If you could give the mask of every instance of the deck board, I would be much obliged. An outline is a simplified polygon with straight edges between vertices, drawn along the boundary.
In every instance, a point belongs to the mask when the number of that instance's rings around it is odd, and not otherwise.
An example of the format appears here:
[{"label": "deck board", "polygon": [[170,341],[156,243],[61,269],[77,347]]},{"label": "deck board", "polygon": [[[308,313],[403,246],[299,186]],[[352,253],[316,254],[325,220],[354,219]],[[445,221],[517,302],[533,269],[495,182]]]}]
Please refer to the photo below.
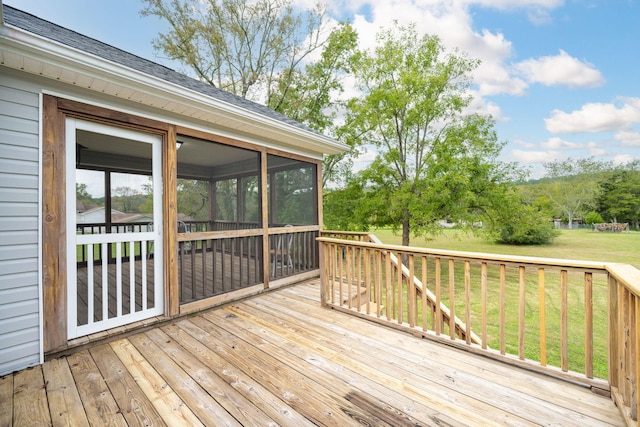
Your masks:
[{"label": "deck board", "polygon": [[237,425],[286,426],[337,425],[415,426],[520,425],[607,426],[625,425],[622,417],[611,400],[592,393],[583,387],[426,340],[321,306],[317,279],[179,319],[164,325],[82,351],[0,379],[0,419],[3,425],[17,425],[26,420],[45,424],[76,424],[87,419],[92,426],[108,422],[114,425]]}]

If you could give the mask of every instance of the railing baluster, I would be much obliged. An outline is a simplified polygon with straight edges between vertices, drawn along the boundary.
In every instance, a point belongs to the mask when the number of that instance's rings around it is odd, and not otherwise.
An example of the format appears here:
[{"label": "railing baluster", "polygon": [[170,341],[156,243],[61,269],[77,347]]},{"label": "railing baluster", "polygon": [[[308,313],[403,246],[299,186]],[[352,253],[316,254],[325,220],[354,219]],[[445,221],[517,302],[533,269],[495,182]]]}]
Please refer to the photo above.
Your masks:
[{"label": "railing baluster", "polygon": [[518,349],[518,355],[521,360],[524,360],[525,356],[525,309],[526,281],[526,272],[524,266],[519,266],[519,306]]},{"label": "railing baluster", "polygon": [[561,368],[564,372],[568,371],[568,274],[567,270],[561,270],[560,275],[561,308],[561,323],[560,327],[561,331]]},{"label": "railing baluster", "polygon": [[[355,283],[353,263],[354,257],[353,259],[355,248],[351,247],[347,247],[347,285],[348,283],[347,290],[347,304],[349,309],[353,308],[352,307],[352,289]],[[341,299],[343,298],[341,295]]]},{"label": "railing baluster", "polygon": [[593,280],[592,273],[588,272],[584,272],[584,294],[585,316],[585,375],[589,378],[593,378]]},{"label": "railing baluster", "polygon": [[409,277],[407,281],[407,291],[408,295],[407,299],[408,315],[408,322],[410,327],[415,327],[416,321],[416,291],[414,283],[415,271],[415,260],[413,254],[409,254]]},{"label": "railing baluster", "polygon": [[116,295],[116,315],[118,318],[122,316],[122,244],[119,242],[115,243],[116,249]]},{"label": "railing baluster", "polygon": [[397,280],[397,318],[398,324],[402,324],[404,319],[403,316],[403,284],[402,265],[403,253],[398,252],[397,255],[398,262],[398,266],[397,271],[398,271]]},{"label": "railing baluster", "polygon": [[539,327],[540,359],[540,363],[543,367],[547,365],[546,324],[545,290],[545,272],[544,268],[538,268],[539,308]]},{"label": "railing baluster", "polygon": [[365,248],[363,256],[364,266],[364,277],[366,308],[366,313],[370,315],[371,302],[371,298],[370,287],[371,279],[370,252],[368,248]]},{"label": "railing baluster", "polygon": [[88,320],[87,324],[90,325],[94,323],[94,252],[93,243],[86,244],[87,254],[87,286],[88,292],[87,297],[88,309],[87,320]]},{"label": "railing baluster", "polygon": [[131,314],[135,312],[135,304],[136,300],[135,295],[135,275],[136,271],[135,254],[135,242],[131,240],[130,244],[129,259],[130,278],[129,276],[129,301],[130,305],[129,312]]},{"label": "railing baluster", "polygon": [[392,293],[392,278],[391,255],[391,251],[385,251],[385,277],[386,287],[385,291],[386,295],[386,316],[389,321],[392,317],[392,311],[394,310],[392,300],[393,300]]},{"label": "railing baluster", "polygon": [[357,248],[356,251],[357,252],[356,263],[357,274],[356,281],[356,309],[359,310],[362,305],[361,299],[362,289],[362,272],[363,252],[363,248]]},{"label": "railing baluster", "polygon": [[449,327],[450,337],[452,340],[456,338],[455,312],[455,271],[454,262],[453,258],[448,260],[449,280],[449,309],[450,313],[449,318]]},{"label": "railing baluster", "polygon": [[487,340],[487,263],[482,261],[481,268],[481,308],[482,314],[481,313],[482,322],[481,332],[482,334],[481,339],[481,343],[483,349],[487,349],[488,345]]},{"label": "railing baluster", "polygon": [[375,292],[376,313],[376,317],[381,317],[382,299],[382,253],[379,251],[375,251],[376,267]]},{"label": "railing baluster", "polygon": [[[345,246],[339,245],[338,248],[338,252],[336,255],[338,263],[339,285],[339,292],[340,298],[342,298],[343,292],[344,276],[343,278],[344,272],[344,262],[345,260],[344,255],[346,252]],[[334,304],[334,293],[331,294],[332,302]]]},{"label": "railing baluster", "polygon": [[506,318],[506,265],[501,263],[499,268],[500,272],[500,326],[500,353],[504,356],[506,353],[506,340],[505,336]]},{"label": "railing baluster", "polygon": [[427,331],[427,287],[427,257],[423,255],[421,263],[422,267],[422,290],[421,294],[422,308],[422,327],[423,331]]},{"label": "railing baluster", "polygon": [[465,332],[465,340],[467,344],[471,344],[471,271],[470,262],[467,260],[465,260],[464,265],[464,272],[465,294],[465,323],[466,327]]},{"label": "railing baluster", "polygon": [[147,308],[147,267],[148,263],[147,244],[146,240],[141,246],[141,291],[141,301],[142,309],[144,312]]},{"label": "railing baluster", "polygon": [[435,259],[435,291],[436,299],[435,303],[436,307],[435,314],[436,312],[435,327],[435,332],[437,336],[441,335],[442,331],[442,321],[441,298],[441,259],[437,256]]},{"label": "railing baluster", "polygon": [[102,275],[102,316],[101,320],[103,321],[108,319],[108,308],[109,302],[108,287],[108,243],[101,243],[101,253]]}]

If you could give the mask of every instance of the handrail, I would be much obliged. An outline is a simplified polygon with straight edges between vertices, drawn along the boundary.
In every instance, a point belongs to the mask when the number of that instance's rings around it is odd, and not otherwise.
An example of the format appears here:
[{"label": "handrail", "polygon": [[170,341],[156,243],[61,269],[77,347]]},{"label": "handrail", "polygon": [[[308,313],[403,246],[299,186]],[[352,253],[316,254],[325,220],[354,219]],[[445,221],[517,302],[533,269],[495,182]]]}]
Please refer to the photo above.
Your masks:
[{"label": "handrail", "polygon": [[[639,425],[637,413],[640,390],[638,385],[640,352],[640,271],[629,265],[596,262],[439,250],[383,244],[372,234],[355,232],[323,231],[318,239],[324,260],[321,269],[321,296],[323,305],[439,341],[590,387],[603,393],[610,392],[630,425]],[[394,267],[392,257],[406,259]],[[466,336],[458,332],[463,326]],[[446,310],[451,310],[446,321]]]}]

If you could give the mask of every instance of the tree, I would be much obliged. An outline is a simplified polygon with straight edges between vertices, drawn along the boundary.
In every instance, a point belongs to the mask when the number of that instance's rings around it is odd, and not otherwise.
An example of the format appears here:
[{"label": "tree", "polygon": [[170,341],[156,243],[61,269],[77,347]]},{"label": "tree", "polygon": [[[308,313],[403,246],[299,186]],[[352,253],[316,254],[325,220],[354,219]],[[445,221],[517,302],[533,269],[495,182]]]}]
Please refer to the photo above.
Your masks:
[{"label": "tree", "polygon": [[408,245],[411,233],[417,235],[436,230],[438,221],[445,218],[470,226],[497,206],[499,195],[504,193],[507,181],[514,178],[514,165],[500,163],[497,158],[503,146],[497,139],[491,118],[475,114],[462,114],[472,99],[468,94],[471,73],[480,63],[456,52],[448,53],[435,35],[419,37],[414,26],[403,27],[395,23],[393,28],[379,32],[374,52],[360,51],[354,62],[354,72],[363,96],[349,101],[348,124],[352,132],[352,138],[370,146],[378,153],[376,159],[359,177],[362,187],[371,190],[367,199],[368,218],[375,225],[392,225],[402,227],[402,245]]},{"label": "tree", "polygon": [[192,219],[197,220],[209,220],[209,189],[208,182],[203,180],[189,179],[178,179],[177,186],[177,199],[178,213],[186,215]]},{"label": "tree", "polygon": [[640,171],[634,170],[618,170],[600,184],[601,192],[596,201],[598,212],[604,217],[613,222],[624,222],[631,223],[633,228],[638,229],[640,217]]},{"label": "tree", "polygon": [[140,207],[144,205],[146,197],[141,192],[133,188],[126,186],[120,186],[113,189],[112,205],[112,209],[127,213],[140,213]]},{"label": "tree", "polygon": [[[154,41],[154,48],[188,67],[198,79],[240,96],[265,105],[320,132],[340,137],[334,126],[336,110],[341,104],[335,101],[343,90],[342,78],[349,70],[351,54],[357,45],[357,35],[349,24],[330,24],[325,17],[324,7],[318,3],[314,8],[301,11],[292,7],[292,0],[144,0],[146,7],[140,12],[144,16],[156,16],[168,22],[171,30]],[[323,182],[333,179],[344,154],[327,157],[325,164]]]},{"label": "tree", "polygon": [[598,161],[593,158],[585,159],[569,159],[562,161],[556,161],[544,164],[546,171],[546,177],[551,180],[545,187],[546,193],[560,213],[568,219],[569,228],[572,228],[573,218],[587,214],[595,204],[596,198],[599,192],[599,186],[598,182],[604,172],[611,171],[614,167],[611,162]]}]

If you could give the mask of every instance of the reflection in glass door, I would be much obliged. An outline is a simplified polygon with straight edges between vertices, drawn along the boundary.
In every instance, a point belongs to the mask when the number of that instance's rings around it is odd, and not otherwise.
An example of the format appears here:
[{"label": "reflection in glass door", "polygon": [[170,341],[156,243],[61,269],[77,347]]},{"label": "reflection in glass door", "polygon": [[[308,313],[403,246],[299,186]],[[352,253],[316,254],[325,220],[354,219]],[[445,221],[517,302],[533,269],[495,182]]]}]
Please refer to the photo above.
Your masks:
[{"label": "reflection in glass door", "polygon": [[137,321],[163,313],[162,207],[161,146],[162,142],[160,136],[74,119],[67,119],[67,229],[68,301],[68,335],[70,339]]}]

